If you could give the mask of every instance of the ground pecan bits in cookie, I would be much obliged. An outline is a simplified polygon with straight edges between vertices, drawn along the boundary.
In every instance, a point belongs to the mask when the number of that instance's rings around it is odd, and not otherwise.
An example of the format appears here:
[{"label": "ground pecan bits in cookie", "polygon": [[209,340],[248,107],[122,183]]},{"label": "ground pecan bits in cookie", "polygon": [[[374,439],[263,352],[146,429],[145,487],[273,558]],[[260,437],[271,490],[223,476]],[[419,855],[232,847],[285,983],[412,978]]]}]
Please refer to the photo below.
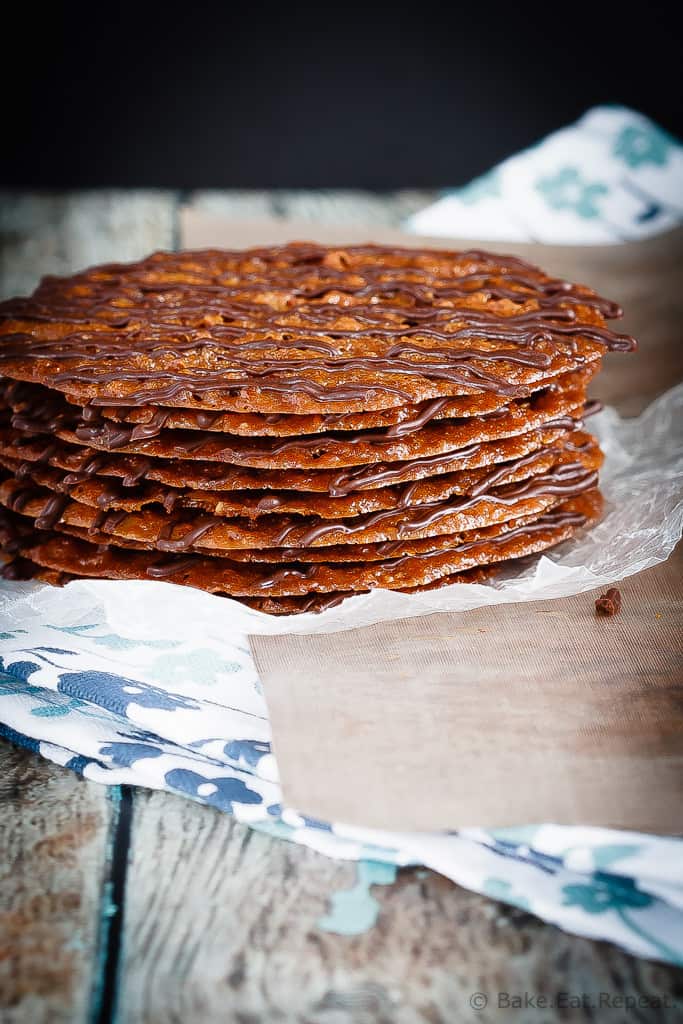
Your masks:
[{"label": "ground pecan bits in cookie", "polygon": [[602,456],[584,421],[597,407],[585,394],[607,351],[630,351],[636,343],[606,326],[621,310],[586,287],[559,280],[513,257],[366,245],[331,249],[307,242],[242,252],[158,253],[136,264],[96,267],[69,278],[46,278],[31,297],[0,303],[0,539],[9,575],[36,575],[55,584],[79,577],[166,580],[224,594],[273,614],[319,610],[376,587],[413,591],[490,577],[498,566],[566,540],[602,513],[597,478]]}]

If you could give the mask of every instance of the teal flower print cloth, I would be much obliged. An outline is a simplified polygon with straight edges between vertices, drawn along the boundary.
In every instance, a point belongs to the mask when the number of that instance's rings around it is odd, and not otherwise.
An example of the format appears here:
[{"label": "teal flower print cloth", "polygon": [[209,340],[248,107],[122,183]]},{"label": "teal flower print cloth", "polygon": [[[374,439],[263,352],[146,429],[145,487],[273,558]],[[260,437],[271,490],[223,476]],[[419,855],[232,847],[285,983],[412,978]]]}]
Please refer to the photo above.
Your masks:
[{"label": "teal flower print cloth", "polygon": [[585,219],[600,218],[600,199],[609,193],[609,187],[601,181],[584,181],[578,168],[571,166],[564,166],[555,174],[549,177],[540,177],[536,184],[536,188],[545,198],[548,205],[556,210],[570,210]]},{"label": "teal flower print cloth", "polygon": [[638,168],[649,164],[660,167],[665,167],[674,154],[677,143],[675,139],[653,124],[628,124],[616,136],[613,154],[631,168]]},{"label": "teal flower print cloth", "polygon": [[408,229],[421,234],[502,241],[535,241],[560,244],[610,243],[647,237],[677,226],[683,219],[683,145],[643,115],[621,106],[601,106],[586,113],[579,121],[556,132],[538,144],[504,161],[500,166],[459,188],[449,190],[434,204],[410,217]]}]

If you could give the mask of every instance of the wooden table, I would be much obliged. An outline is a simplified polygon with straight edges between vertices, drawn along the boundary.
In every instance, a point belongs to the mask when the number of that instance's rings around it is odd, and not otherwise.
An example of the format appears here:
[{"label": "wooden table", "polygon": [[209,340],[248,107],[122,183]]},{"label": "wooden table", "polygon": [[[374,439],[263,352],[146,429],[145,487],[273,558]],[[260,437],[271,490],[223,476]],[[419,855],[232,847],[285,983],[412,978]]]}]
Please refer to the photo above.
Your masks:
[{"label": "wooden table", "polygon": [[[469,892],[430,872],[402,870],[394,884],[372,889],[380,908],[376,926],[355,937],[331,933],[318,926],[333,894],[355,884],[356,867],[252,831],[223,814],[175,796],[123,788],[107,789],[4,743],[0,747],[0,1021],[7,1024],[97,1021],[190,1023],[300,1021],[310,1024],[431,1024],[501,1020],[495,993],[609,993],[636,997],[683,996],[683,971],[633,958],[613,946],[568,935],[519,910]],[[0,195],[3,246],[0,256],[0,289],[4,295],[28,292],[43,273],[66,273],[95,262],[133,259],[178,242],[178,205],[189,197],[169,191],[81,193],[59,196],[16,193]],[[193,194],[193,203],[220,216],[253,217],[268,215],[391,226],[430,200],[429,193],[406,192],[384,196],[354,193],[211,193]],[[600,1010],[599,1021],[676,1020],[676,1010],[639,1009],[635,1015],[617,1007]],[[514,1014],[517,1021],[584,1020],[586,1012],[526,1010]],[[473,992],[489,994],[489,1008],[479,1012],[469,1004]]]}]

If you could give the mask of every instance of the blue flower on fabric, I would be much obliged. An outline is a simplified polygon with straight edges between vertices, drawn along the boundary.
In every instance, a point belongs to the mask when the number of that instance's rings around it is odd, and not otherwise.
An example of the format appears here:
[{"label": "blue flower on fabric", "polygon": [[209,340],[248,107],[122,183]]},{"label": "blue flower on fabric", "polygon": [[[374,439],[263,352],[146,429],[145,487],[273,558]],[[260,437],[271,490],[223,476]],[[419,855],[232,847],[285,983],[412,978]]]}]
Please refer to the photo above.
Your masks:
[{"label": "blue flower on fabric", "polygon": [[5,666],[2,658],[0,658],[0,694],[4,696],[26,696],[31,697],[42,702],[31,709],[30,714],[36,717],[43,717],[48,718],[68,715],[73,710],[80,710],[85,706],[84,702],[77,698],[69,698],[65,700],[62,696],[51,690],[34,685],[28,681],[28,677],[41,668],[33,662],[18,661]]},{"label": "blue flower on fabric", "polygon": [[547,204],[554,209],[573,211],[581,217],[587,219],[593,219],[601,216],[597,201],[609,192],[608,186],[601,182],[585,182],[576,167],[567,166],[562,168],[553,176],[539,179],[536,183],[536,190],[543,195]]},{"label": "blue flower on fabric", "polygon": [[137,761],[152,758],[159,758],[162,754],[162,750],[155,746],[143,743],[127,742],[112,742],[100,748],[100,755],[105,758],[111,759],[112,764],[117,767],[132,768]]},{"label": "blue flower on fabric", "polygon": [[0,722],[0,737],[15,745],[25,748],[36,753],[40,753],[40,746],[39,741],[25,735],[16,731],[10,727]]},{"label": "blue flower on fabric", "polygon": [[[603,869],[608,867],[618,860],[636,855],[642,848],[642,844],[632,844],[605,844],[592,848],[591,853],[594,867],[599,872]],[[563,861],[567,864],[567,855],[573,851],[571,847],[563,852]]]},{"label": "blue flower on fabric", "polygon": [[250,828],[276,838],[288,840],[292,839],[296,829],[286,824],[279,820],[270,820],[266,821],[258,821],[250,822]]},{"label": "blue flower on fabric", "polygon": [[628,908],[641,909],[652,905],[653,897],[637,888],[634,879],[595,872],[591,884],[571,884],[563,886],[564,906],[579,906],[588,914],[600,914],[610,910],[616,910]]},{"label": "blue flower on fabric", "polygon": [[237,762],[242,761],[251,767],[256,767],[261,759],[272,752],[269,742],[245,739],[244,740],[233,740],[224,745],[224,751],[226,756]]},{"label": "blue flower on fabric", "polygon": [[668,161],[670,151],[674,148],[674,139],[656,125],[640,126],[630,125],[623,128],[615,140],[613,151],[613,155],[619,158],[631,168],[635,168],[649,164],[659,166],[665,166]]},{"label": "blue flower on fabric", "polygon": [[348,936],[363,934],[374,926],[380,913],[380,904],[370,891],[373,885],[391,885],[395,881],[397,872],[396,865],[360,859],[357,866],[357,881],[351,888],[332,893],[330,899],[330,911],[316,922],[320,930]]},{"label": "blue flower on fabric", "polygon": [[101,671],[86,671],[61,675],[58,684],[58,691],[92,702],[122,716],[126,716],[129,705],[133,704],[147,708],[173,711],[177,709],[197,710],[199,706],[196,701],[176,694],[169,693],[160,688],[135,680]]},{"label": "blue flower on fabric", "polygon": [[580,907],[585,913],[596,915],[612,911],[631,932],[646,942],[664,958],[676,964],[683,965],[683,948],[675,949],[663,942],[658,936],[647,931],[630,911],[644,911],[656,902],[653,896],[637,888],[635,880],[629,877],[612,875],[598,871],[593,874],[591,883],[568,884],[562,887],[564,897],[563,906]]},{"label": "blue flower on fabric", "polygon": [[[23,661],[19,661],[11,663],[5,666],[4,659],[0,656],[0,680],[6,692],[12,693],[19,692],[25,692],[25,687],[18,689],[13,689],[19,682],[26,683],[30,675],[40,670],[41,666],[35,662]],[[38,686],[34,689],[40,689]]]},{"label": "blue flower on fabric", "polygon": [[65,767],[82,775],[84,774],[86,768],[91,765],[95,765],[99,767],[104,767],[101,762],[93,758],[82,755],[74,755],[65,763]]},{"label": "blue flower on fabric", "polygon": [[526,825],[524,826],[511,826],[490,830],[490,834],[494,841],[498,840],[503,843],[522,845],[531,847],[540,830],[539,825]]},{"label": "blue flower on fabric", "polygon": [[132,726],[130,728],[126,722],[125,731],[117,730],[117,735],[124,740],[129,742],[133,741],[136,742],[149,743],[156,746],[163,742],[160,736],[156,733],[149,730]]},{"label": "blue flower on fabric", "polygon": [[239,779],[227,777],[219,778],[208,778],[188,769],[173,769],[165,775],[166,783],[172,788],[194,799],[200,800],[222,811],[233,813],[233,804],[260,804],[263,800],[258,793],[248,787]]},{"label": "blue flower on fabric", "polygon": [[[58,704],[54,703],[45,704],[31,709],[31,715],[38,717],[58,717],[70,714],[74,710],[81,710],[87,706],[85,702],[76,698],[71,698]],[[47,691],[41,691],[43,694]]]}]

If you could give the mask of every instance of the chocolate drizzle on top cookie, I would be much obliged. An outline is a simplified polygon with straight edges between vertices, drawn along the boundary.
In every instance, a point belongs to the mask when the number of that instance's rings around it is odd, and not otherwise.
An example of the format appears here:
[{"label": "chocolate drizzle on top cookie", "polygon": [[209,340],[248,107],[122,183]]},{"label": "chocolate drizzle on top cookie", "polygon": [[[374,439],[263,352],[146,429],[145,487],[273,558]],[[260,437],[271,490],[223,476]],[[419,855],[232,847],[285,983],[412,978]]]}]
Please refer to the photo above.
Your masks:
[{"label": "chocolate drizzle on top cookie", "polygon": [[335,248],[296,243],[241,252],[157,253],[137,263],[96,267],[69,278],[46,277],[31,297],[0,302],[0,541],[10,577],[34,573],[58,584],[79,576],[182,582],[277,614],[322,609],[377,586],[414,592],[446,583],[488,578],[491,567],[555,545],[600,516],[601,500],[596,487],[601,454],[583,424],[597,407],[585,395],[605,353],[632,351],[636,342],[606,326],[622,310],[588,288],[552,277],[512,256],[366,245]]},{"label": "chocolate drizzle on top cookie", "polygon": [[[245,389],[256,397],[298,396],[329,404],[382,400],[386,406],[409,400],[415,388],[449,394],[490,390],[510,397],[521,393],[517,384],[507,379],[499,364],[543,372],[557,359],[574,368],[598,347],[623,351],[634,347],[633,338],[607,330],[603,319],[620,315],[620,308],[586,289],[550,277],[517,259],[480,253],[413,252],[385,247],[357,246],[346,250],[347,266],[333,266],[328,250],[295,245],[246,253],[156,255],[135,265],[98,268],[69,279],[46,278],[31,298],[0,303],[5,329],[0,364],[8,374],[41,380],[41,364],[49,364],[52,382],[70,392],[89,391],[92,404],[201,404],[217,405]],[[402,387],[400,378],[411,378],[414,387]]]}]

